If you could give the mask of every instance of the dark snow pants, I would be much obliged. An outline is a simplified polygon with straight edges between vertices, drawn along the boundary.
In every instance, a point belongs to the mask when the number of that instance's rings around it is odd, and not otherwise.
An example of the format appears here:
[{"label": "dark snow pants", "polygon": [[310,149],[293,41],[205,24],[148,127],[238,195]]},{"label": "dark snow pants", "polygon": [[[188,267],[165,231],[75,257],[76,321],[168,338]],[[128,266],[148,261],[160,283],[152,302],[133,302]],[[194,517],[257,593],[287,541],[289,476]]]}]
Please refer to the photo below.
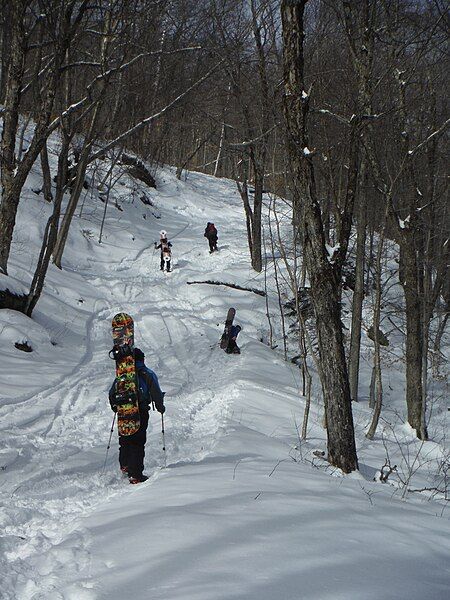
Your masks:
[{"label": "dark snow pants", "polygon": [[140,427],[137,432],[129,436],[119,436],[119,462],[121,468],[127,468],[129,476],[138,477],[143,473],[144,467],[144,463],[146,436],[149,418],[149,413],[145,410],[140,410]]},{"label": "dark snow pants", "polygon": [[233,353],[234,354],[240,354],[240,348],[238,347],[235,339],[231,338],[228,343],[228,345],[226,349],[225,348],[225,352],[229,354]]},{"label": "dark snow pants", "polygon": [[215,250],[217,250],[217,242],[218,238],[215,234],[214,236],[210,236],[207,238],[209,243],[209,248],[211,253]]}]

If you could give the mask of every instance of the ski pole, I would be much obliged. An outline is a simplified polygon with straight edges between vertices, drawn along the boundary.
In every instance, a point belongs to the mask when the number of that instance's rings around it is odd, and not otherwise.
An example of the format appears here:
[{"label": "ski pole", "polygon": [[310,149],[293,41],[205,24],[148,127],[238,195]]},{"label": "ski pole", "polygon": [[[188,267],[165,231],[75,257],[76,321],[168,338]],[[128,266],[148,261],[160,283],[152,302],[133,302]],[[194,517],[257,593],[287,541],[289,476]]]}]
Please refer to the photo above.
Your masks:
[{"label": "ski pole", "polygon": [[106,465],[108,454],[111,444],[111,440],[114,428],[115,421],[116,417],[116,413],[114,413],[114,415],[111,427],[109,439],[106,451],[106,454],[104,463],[102,471],[102,475],[104,473]]},{"label": "ski pole", "polygon": [[164,419],[163,414],[161,414],[161,428],[163,452],[164,452],[164,467],[166,467],[166,457],[165,438]]}]

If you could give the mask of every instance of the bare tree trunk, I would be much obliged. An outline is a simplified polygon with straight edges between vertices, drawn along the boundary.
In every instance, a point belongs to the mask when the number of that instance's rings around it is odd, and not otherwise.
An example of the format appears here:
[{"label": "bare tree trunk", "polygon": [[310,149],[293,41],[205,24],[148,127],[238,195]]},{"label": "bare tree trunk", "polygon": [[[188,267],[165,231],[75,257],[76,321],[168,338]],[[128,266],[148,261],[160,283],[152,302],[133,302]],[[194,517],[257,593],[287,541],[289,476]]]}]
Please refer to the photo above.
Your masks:
[{"label": "bare tree trunk", "polygon": [[[106,90],[109,82],[110,77],[105,77],[102,81],[91,117],[81,153],[78,161],[75,182],[72,187],[70,199],[59,230],[53,253],[53,261],[56,266],[61,269],[61,262],[70,227],[81,193],[85,179],[86,171],[89,163],[92,158],[90,154],[93,142],[98,132],[97,130]],[[111,37],[107,35],[111,33],[112,13],[112,6],[110,6],[105,18],[103,33],[100,50],[100,61],[106,72],[107,64],[107,51],[111,41]],[[107,147],[102,151],[106,153]]]},{"label": "bare tree trunk", "polygon": [[79,159],[77,166],[77,172],[75,182],[72,187],[71,192],[70,199],[58,232],[58,236],[53,253],[53,263],[61,270],[61,262],[71,223],[82,191],[89,159],[90,152],[92,145],[93,137],[99,112],[99,104],[97,104],[91,119],[90,129]]},{"label": "bare tree trunk", "polygon": [[312,344],[307,332],[304,318],[300,306],[299,298],[298,269],[296,251],[294,250],[293,268],[290,267],[281,236],[278,217],[276,210],[276,201],[271,199],[269,215],[269,223],[271,239],[271,246],[273,258],[280,311],[282,318],[282,326],[284,346],[284,356],[287,361],[286,334],[284,320],[284,314],[281,299],[281,295],[277,273],[278,269],[277,263],[275,259],[275,247],[271,223],[271,212],[273,212],[276,222],[279,248],[285,265],[288,272],[291,290],[294,295],[295,301],[295,307],[299,330],[299,347],[301,359],[301,367],[303,387],[302,394],[306,399],[301,435],[302,439],[306,439],[307,433],[307,428],[311,403],[311,394],[312,378],[308,366],[308,347],[315,362],[318,372],[321,373],[321,367],[316,358],[312,349]]},{"label": "bare tree trunk", "polygon": [[382,386],[382,382],[380,342],[379,338],[380,334],[381,308],[381,295],[382,291],[381,276],[382,267],[381,263],[384,241],[384,227],[380,236],[376,262],[376,288],[373,320],[374,342],[374,364],[373,371],[374,375],[375,401],[374,410],[370,427],[366,435],[367,439],[373,439],[376,431],[381,413],[383,393]]},{"label": "bare tree trunk", "polygon": [[6,85],[8,69],[8,65],[10,56],[9,54],[11,45],[10,42],[11,24],[10,17],[12,10],[6,10],[8,4],[10,4],[10,0],[2,0],[0,5],[2,17],[1,28],[1,41],[0,64],[0,104],[4,104],[6,89]]},{"label": "bare tree trunk", "polygon": [[123,153],[121,148],[112,160],[108,171],[103,180],[103,185],[109,177],[109,182],[107,185],[107,193],[105,201],[105,205],[104,209],[100,228],[98,244],[102,243],[103,232],[106,216],[107,210],[109,203],[110,193],[114,186],[113,175],[114,168],[121,156],[123,160]]},{"label": "bare tree trunk", "polygon": [[52,194],[51,175],[49,164],[48,151],[47,147],[47,143],[45,142],[40,154],[41,158],[41,164],[43,179],[43,189],[44,197],[47,202],[52,202],[53,198]]},{"label": "bare tree trunk", "polygon": [[[162,53],[163,51],[167,33],[167,27],[166,17],[163,17],[162,30],[159,45],[159,49],[160,53],[157,58],[156,71],[153,83],[151,96],[149,106],[152,112],[156,107],[157,100],[160,86],[162,69]],[[144,130],[143,135],[143,142],[147,154],[147,141],[151,136],[154,130],[154,125],[152,121]]]},{"label": "bare tree trunk", "polygon": [[16,184],[14,176],[16,165],[15,147],[19,115],[20,95],[23,80],[26,40],[24,22],[24,17],[27,4],[25,0],[12,0],[10,8],[11,38],[10,43],[10,57],[4,107],[2,136],[0,156],[2,193],[2,201],[0,207],[0,272],[7,273],[7,267],[20,193],[20,188]]},{"label": "bare tree trunk", "polygon": [[303,52],[305,0],[296,1],[282,0],[281,7],[283,34],[284,83],[285,87],[284,106],[288,137],[288,150],[294,181],[294,207],[300,205],[300,198],[304,205],[305,246],[304,250],[311,286],[311,294],[315,312],[322,374],[322,383],[327,421],[328,451],[328,461],[348,473],[358,468],[351,405],[350,391],[342,335],[339,299],[339,281],[328,259],[320,208],[316,196],[313,164],[310,156],[304,151],[308,146],[307,123],[308,99],[301,96],[305,89]]},{"label": "bare tree trunk", "polygon": [[311,392],[312,378],[308,370],[306,370],[306,399],[305,408],[302,426],[302,431],[301,436],[304,441],[307,437],[307,429],[310,410],[311,402]]},{"label": "bare tree trunk", "polygon": [[31,112],[22,123],[20,127],[20,131],[17,152],[17,162],[21,162],[24,152],[24,146],[25,134],[28,128],[31,121]]},{"label": "bare tree trunk", "polygon": [[364,296],[365,250],[366,242],[366,229],[367,225],[366,216],[365,198],[360,195],[359,202],[359,211],[356,229],[357,238],[356,249],[355,280],[355,286],[352,303],[352,320],[349,359],[349,378],[352,401],[358,401],[359,366],[360,362],[361,329],[362,323],[362,311]]},{"label": "bare tree trunk", "polygon": [[440,351],[442,337],[445,331],[450,314],[447,309],[447,311],[444,316],[441,320],[439,324],[433,346],[433,353],[434,353],[432,361],[433,369],[435,376],[436,376],[438,372],[441,359],[441,349]]},{"label": "bare tree trunk", "polygon": [[262,272],[262,227],[261,223],[262,217],[262,202],[264,179],[264,174],[257,170],[255,164],[255,180],[253,212],[252,227],[252,251],[251,260],[253,269],[257,272]]},{"label": "bare tree trunk", "polygon": [[253,255],[253,228],[252,224],[253,220],[253,214],[249,199],[248,180],[248,161],[246,157],[243,157],[241,161],[242,169],[242,180],[240,181],[237,172],[234,177],[244,206],[244,210],[246,218],[247,239],[251,258]]},{"label": "bare tree trunk", "polygon": [[[264,273],[264,289],[266,296],[265,295],[266,315],[269,326],[269,345],[272,349],[273,345],[273,330],[272,321],[270,313],[269,302],[269,297],[267,287],[267,276],[268,266],[267,253],[265,250]],[[264,234],[263,237],[264,249],[266,246],[266,240]]]},{"label": "bare tree trunk", "polygon": [[427,432],[423,430],[422,399],[422,355],[423,351],[422,334],[422,321],[421,304],[418,292],[418,269],[415,250],[412,239],[406,239],[400,244],[400,275],[405,297],[406,319],[406,399],[409,424],[415,429],[420,439],[427,439]]},{"label": "bare tree trunk", "polygon": [[371,379],[369,389],[369,408],[373,408],[375,407],[376,399],[376,375],[375,368],[373,365],[371,373]]},{"label": "bare tree trunk", "polygon": [[8,74],[8,84],[5,105],[4,123],[1,148],[2,184],[2,203],[0,207],[0,271],[6,273],[21,190],[31,169],[40,153],[50,133],[49,123],[52,116],[54,102],[61,74],[60,68],[68,46],[87,8],[88,2],[84,0],[77,6],[78,12],[72,23],[72,18],[75,2],[69,3],[61,16],[61,21],[58,26],[58,38],[55,42],[55,48],[50,66],[43,87],[45,91],[40,106],[36,112],[37,116],[33,135],[27,150],[21,162],[17,163],[15,156],[15,145],[24,63],[26,38],[24,28],[25,12],[28,0],[13,0],[12,20],[11,62]]},{"label": "bare tree trunk", "polygon": [[369,289],[370,284],[370,280],[373,263],[374,245],[374,231],[373,227],[369,227],[369,239],[368,248],[367,265],[366,269],[365,288]]},{"label": "bare tree trunk", "polygon": [[274,275],[277,292],[278,303],[280,312],[283,342],[284,359],[287,360],[287,339],[285,323],[285,318],[281,296],[281,291],[278,274],[278,266],[275,254],[275,246],[273,233],[272,226],[271,213],[272,207],[275,212],[275,198],[271,198],[270,206],[269,211],[269,226],[271,249],[272,257],[274,268]]},{"label": "bare tree trunk", "polygon": [[225,141],[226,131],[226,126],[225,121],[227,112],[226,111],[228,105],[231,92],[231,82],[228,87],[227,96],[227,100],[223,111],[221,132],[218,152],[215,163],[214,171],[213,175],[217,178],[219,167],[220,162],[222,155]]},{"label": "bare tree trunk", "polygon": [[219,166],[223,150],[225,139],[225,132],[226,128],[225,126],[225,122],[223,121],[222,125],[218,151],[217,156],[215,161],[215,165],[213,175],[215,177],[217,177],[218,173]]},{"label": "bare tree trunk", "polygon": [[[357,3],[344,0],[342,2],[346,34],[354,71],[358,82],[357,110],[360,118],[372,114],[372,71],[374,48],[375,10],[375,4],[369,0],[363,0]],[[349,376],[352,401],[358,401],[358,393],[362,310],[364,295],[365,248],[366,240],[367,215],[366,202],[366,160],[363,155],[359,171],[359,206],[357,224],[357,239],[355,285],[352,308],[352,321],[349,360]],[[360,124],[360,135],[363,140],[367,139],[371,127],[368,122]],[[356,147],[360,142],[358,136],[353,141]],[[355,186],[357,181],[353,179]]]},{"label": "bare tree trunk", "polygon": [[110,170],[110,181],[108,185],[107,186],[107,192],[106,197],[104,200],[105,204],[100,228],[99,237],[98,243],[101,244],[102,242],[102,238],[104,225],[106,217],[107,210],[109,202],[110,194],[112,186],[112,167]]},{"label": "bare tree trunk", "polygon": [[52,214],[48,221],[41,247],[40,254],[27,298],[24,312],[30,317],[34,309],[41,296],[51,257],[56,242],[62,201],[66,182],[66,177],[68,165],[69,137],[63,134],[63,141],[58,160],[58,169],[56,181],[56,191]]},{"label": "bare tree trunk", "polygon": [[189,162],[199,151],[207,142],[209,138],[205,138],[200,142],[183,162],[177,167],[176,171],[176,175],[177,179],[181,179],[182,173],[184,169],[185,169]]}]

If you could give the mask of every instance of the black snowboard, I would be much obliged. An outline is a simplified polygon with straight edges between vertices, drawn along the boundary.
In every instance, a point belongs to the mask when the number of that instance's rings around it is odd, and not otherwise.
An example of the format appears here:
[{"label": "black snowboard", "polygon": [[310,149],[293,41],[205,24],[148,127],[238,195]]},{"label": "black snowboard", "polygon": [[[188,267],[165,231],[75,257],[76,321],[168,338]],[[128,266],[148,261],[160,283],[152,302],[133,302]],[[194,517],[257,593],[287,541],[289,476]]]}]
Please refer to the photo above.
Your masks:
[{"label": "black snowboard", "polygon": [[227,348],[229,341],[230,336],[230,332],[236,312],[235,308],[229,308],[226,319],[223,333],[221,338],[220,345],[221,349]]}]

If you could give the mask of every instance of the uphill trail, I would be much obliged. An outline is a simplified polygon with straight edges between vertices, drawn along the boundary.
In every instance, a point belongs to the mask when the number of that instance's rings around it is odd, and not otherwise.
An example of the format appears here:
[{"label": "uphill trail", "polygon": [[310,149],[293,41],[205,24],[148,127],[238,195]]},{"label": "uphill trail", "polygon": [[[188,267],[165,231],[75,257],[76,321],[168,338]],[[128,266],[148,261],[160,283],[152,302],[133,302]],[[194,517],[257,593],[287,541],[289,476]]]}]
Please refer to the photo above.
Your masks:
[{"label": "uphill trail", "polygon": [[[145,350],[149,366],[155,369],[166,392],[166,441],[168,464],[199,461],[211,450],[225,422],[230,400],[224,393],[216,392],[231,376],[233,365],[214,343],[219,338],[219,330],[213,324],[205,334],[205,317],[216,314],[219,304],[212,294],[201,302],[201,312],[198,308],[199,296],[184,283],[190,277],[207,272],[209,263],[197,259],[207,248],[186,236],[179,244],[186,246],[184,266],[189,265],[187,274],[177,268],[168,278],[155,269],[155,256],[152,247],[140,251],[134,259],[125,258],[104,273],[84,273],[83,277],[103,292],[101,306],[87,322],[86,347],[80,350],[80,363],[62,380],[15,406],[11,418],[2,420],[0,427],[4,447],[8,446],[8,464],[4,466],[0,487],[4,508],[0,523],[4,533],[5,547],[0,557],[0,568],[7,574],[4,589],[6,597],[27,599],[50,596],[56,591],[57,549],[70,534],[81,537],[76,561],[82,564],[88,560],[80,520],[116,495],[132,493],[117,469],[117,432],[114,436],[104,474],[102,470],[112,417],[107,400],[107,392],[114,376],[113,362],[106,359],[111,344],[110,321],[115,313],[123,310],[133,315],[136,329],[136,344]],[[160,439],[159,413],[151,413],[148,433],[146,469],[151,481],[159,475],[163,461]],[[42,555],[53,556],[54,564],[42,560]],[[42,589],[44,572],[46,585]],[[191,267],[195,260],[197,271]]]}]

